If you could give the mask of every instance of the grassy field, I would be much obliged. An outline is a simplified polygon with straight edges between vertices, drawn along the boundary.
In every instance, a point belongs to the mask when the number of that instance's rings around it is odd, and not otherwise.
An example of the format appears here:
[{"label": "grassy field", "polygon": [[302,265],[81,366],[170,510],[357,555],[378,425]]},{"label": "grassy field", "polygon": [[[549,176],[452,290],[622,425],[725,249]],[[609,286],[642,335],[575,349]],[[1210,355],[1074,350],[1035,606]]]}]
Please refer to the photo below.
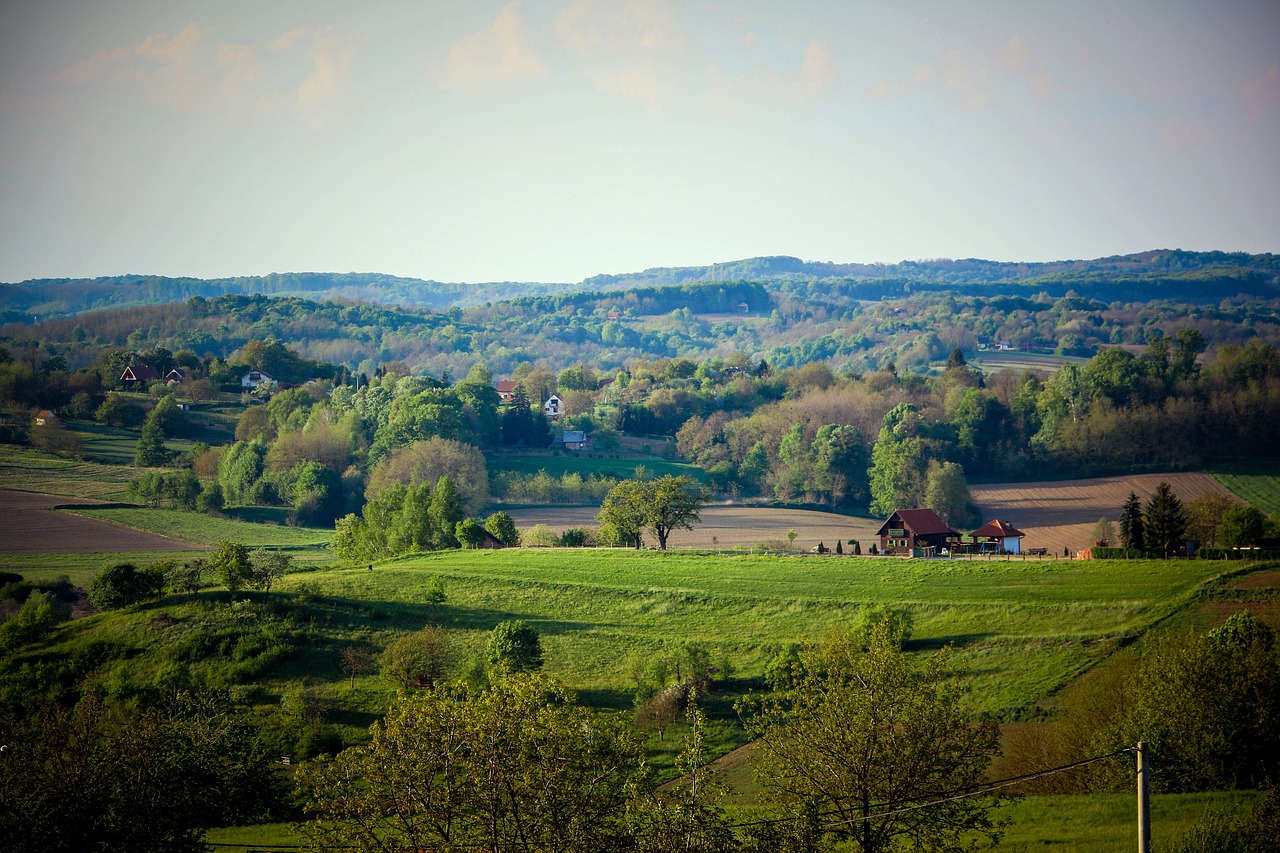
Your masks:
[{"label": "grassy field", "polygon": [[637,466],[642,466],[654,476],[684,475],[704,482],[706,478],[706,472],[697,466],[648,457],[614,458],[590,456],[541,454],[525,456],[497,456],[486,461],[491,475],[506,471],[530,475],[545,469],[549,475],[558,478],[568,473],[578,473],[585,477],[590,475],[607,476],[623,479],[634,477]]},{"label": "grassy field", "polygon": [[535,551],[457,552],[417,556],[379,565],[374,569],[321,569],[304,576],[328,597],[348,603],[383,602],[411,627],[413,619],[427,620],[426,581],[436,574],[443,579],[450,600],[439,617],[467,645],[478,648],[494,625],[506,619],[524,618],[542,633],[549,672],[611,705],[626,698],[629,663],[690,641],[705,643],[746,678],[759,675],[773,648],[785,643],[818,638],[831,627],[854,625],[867,606],[884,605],[911,610],[916,625],[912,647],[923,651],[954,643],[961,663],[971,667],[975,699],[981,709],[1012,716],[1053,692],[1108,653],[1119,638],[1136,635],[1187,602],[1202,584],[1232,564],[1184,562],[1035,562],[999,563],[673,554],[620,551]]},{"label": "grassy field", "polygon": [[1243,500],[1268,513],[1280,515],[1280,464],[1272,463],[1251,463],[1235,465],[1224,465],[1212,471],[1214,477],[1226,488]]},{"label": "grassy field", "polygon": [[313,549],[326,547],[334,535],[332,529],[300,527],[256,523],[198,513],[169,509],[134,507],[95,508],[86,506],[75,508],[74,513],[199,544],[214,545],[226,540],[248,545],[292,549]]},{"label": "grassy field", "polygon": [[[1030,797],[1008,803],[993,811],[993,817],[1007,822],[1003,839],[996,850],[1006,853],[1031,853],[1036,850],[1051,853],[1130,853],[1136,846],[1136,797],[1126,794],[1093,795]],[[1157,795],[1152,798],[1152,838],[1155,849],[1166,849],[1201,820],[1208,811],[1236,817],[1244,816],[1260,797],[1259,792],[1244,791],[1203,794]],[[301,840],[289,824],[280,823],[257,826],[221,828],[210,831],[206,839],[228,853],[247,853],[255,849],[296,849]]]},{"label": "grassy field", "polygon": [[0,445],[0,488],[111,501],[125,499],[125,486],[138,475],[137,469],[88,461],[73,460],[14,445]]}]

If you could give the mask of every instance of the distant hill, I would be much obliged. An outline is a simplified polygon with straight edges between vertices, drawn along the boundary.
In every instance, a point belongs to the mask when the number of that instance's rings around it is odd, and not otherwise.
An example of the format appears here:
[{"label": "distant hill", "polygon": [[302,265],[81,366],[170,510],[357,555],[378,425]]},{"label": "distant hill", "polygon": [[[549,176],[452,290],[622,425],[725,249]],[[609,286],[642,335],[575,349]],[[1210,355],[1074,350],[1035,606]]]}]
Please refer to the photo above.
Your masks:
[{"label": "distant hill", "polygon": [[0,322],[21,323],[103,309],[184,301],[192,297],[214,298],[225,295],[295,296],[316,300],[361,302],[443,310],[514,299],[658,287],[699,282],[772,282],[798,284],[839,283],[851,296],[858,291],[873,299],[918,290],[970,289],[976,285],[994,293],[1047,292],[1055,296],[1074,290],[1078,295],[1101,299],[1170,298],[1211,300],[1238,293],[1273,296],[1280,292],[1280,255],[1155,250],[1107,258],[1036,263],[938,259],[882,264],[814,262],[787,256],[759,257],[701,266],[651,268],[641,272],[593,276],[576,283],[498,282],[450,283],[372,273],[276,273],[264,276],[209,279],[136,275],[89,278],[38,279],[0,285]]}]

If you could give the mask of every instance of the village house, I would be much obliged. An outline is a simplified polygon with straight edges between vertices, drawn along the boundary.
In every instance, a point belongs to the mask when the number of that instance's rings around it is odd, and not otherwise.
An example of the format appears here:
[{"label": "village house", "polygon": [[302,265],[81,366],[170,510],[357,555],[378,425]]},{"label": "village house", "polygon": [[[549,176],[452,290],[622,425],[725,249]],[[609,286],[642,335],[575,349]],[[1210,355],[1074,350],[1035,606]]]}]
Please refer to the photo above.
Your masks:
[{"label": "village house", "polygon": [[138,364],[128,366],[123,370],[119,381],[131,390],[145,390],[150,383],[161,379],[158,369],[151,366]]},{"label": "village house", "polygon": [[261,385],[270,385],[275,384],[275,379],[270,375],[264,371],[256,369],[252,369],[241,377],[241,383],[242,389],[255,389]]},{"label": "village house", "polygon": [[175,367],[166,373],[163,380],[170,385],[175,385],[180,384],[186,381],[187,377],[183,370]]},{"label": "village house", "polygon": [[876,533],[880,540],[880,553],[911,556],[933,556],[942,549],[953,547],[961,536],[949,527],[932,509],[918,508],[894,511]]},{"label": "village house", "polygon": [[546,417],[551,420],[557,420],[563,412],[563,400],[556,394],[552,394],[546,401],[543,406],[543,412]]},{"label": "village house", "polygon": [[52,410],[44,409],[37,413],[34,420],[35,426],[46,427],[56,427],[61,425],[60,419]]},{"label": "village house", "polygon": [[502,380],[497,383],[496,389],[501,403],[510,403],[515,399],[518,383],[514,380]]}]

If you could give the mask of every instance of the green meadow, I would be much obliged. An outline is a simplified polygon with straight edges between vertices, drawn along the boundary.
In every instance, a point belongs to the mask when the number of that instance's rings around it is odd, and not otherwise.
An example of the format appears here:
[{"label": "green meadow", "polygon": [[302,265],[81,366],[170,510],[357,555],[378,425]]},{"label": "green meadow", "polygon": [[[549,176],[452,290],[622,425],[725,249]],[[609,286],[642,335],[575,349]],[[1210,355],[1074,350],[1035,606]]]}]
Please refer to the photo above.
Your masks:
[{"label": "green meadow", "polygon": [[[521,618],[541,631],[549,671],[576,688],[599,694],[628,692],[630,665],[687,642],[703,643],[743,678],[758,677],[771,654],[782,644],[820,638],[828,629],[854,626],[867,608],[880,605],[909,610],[914,618],[913,649],[923,651],[954,645],[959,663],[970,669],[977,707],[1007,717],[1018,716],[1109,653],[1117,642],[1133,637],[1188,603],[1204,583],[1235,564],[1185,562],[987,562],[761,556],[553,549],[549,550],[459,551],[409,557],[368,568],[322,568],[283,580],[282,591],[300,582],[319,588],[327,600],[391,610],[406,629],[434,620],[455,631],[465,646],[478,649],[497,622]],[[449,602],[438,609],[427,604],[427,583],[434,575],[443,579]]]}]

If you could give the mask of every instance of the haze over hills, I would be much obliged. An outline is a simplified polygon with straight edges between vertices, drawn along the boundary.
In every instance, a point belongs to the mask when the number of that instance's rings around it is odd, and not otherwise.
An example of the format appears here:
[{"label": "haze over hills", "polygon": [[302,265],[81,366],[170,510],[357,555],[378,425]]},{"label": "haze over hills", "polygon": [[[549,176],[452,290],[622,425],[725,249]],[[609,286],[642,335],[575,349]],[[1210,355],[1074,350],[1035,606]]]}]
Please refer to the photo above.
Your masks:
[{"label": "haze over hills", "polygon": [[[444,310],[518,298],[620,290],[712,281],[771,281],[894,282],[908,290],[935,290],[981,286],[989,293],[1027,292],[1028,287],[1058,296],[1072,290],[1102,299],[1116,289],[1140,288],[1147,299],[1173,296],[1214,300],[1239,293],[1267,296],[1280,292],[1280,255],[1192,251],[1172,250],[1150,251],[1096,259],[1043,262],[1006,262],[977,259],[937,259],[868,264],[807,261],[787,256],[757,257],[702,266],[656,267],[633,273],[595,275],[578,282],[445,282],[375,273],[300,272],[212,279],[142,275],[36,279],[0,285],[0,321],[24,322],[106,308],[182,301],[192,297],[256,294],[363,302]],[[1133,298],[1116,292],[1115,298]]]}]

